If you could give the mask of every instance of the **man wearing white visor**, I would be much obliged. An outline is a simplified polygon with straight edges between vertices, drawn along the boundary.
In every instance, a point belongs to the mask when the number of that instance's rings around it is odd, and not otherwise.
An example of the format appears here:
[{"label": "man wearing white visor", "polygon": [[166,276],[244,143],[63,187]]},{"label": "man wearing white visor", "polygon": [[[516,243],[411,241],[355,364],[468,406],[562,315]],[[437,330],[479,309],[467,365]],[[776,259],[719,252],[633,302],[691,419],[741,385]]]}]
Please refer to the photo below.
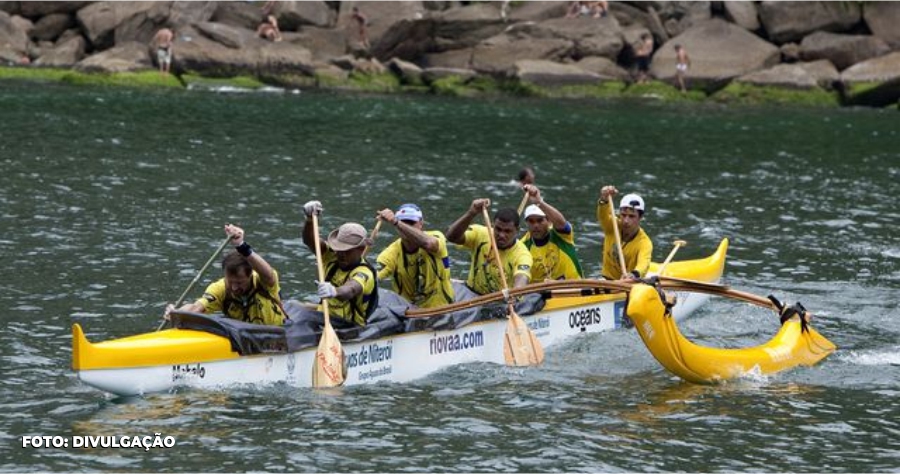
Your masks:
[{"label": "man wearing white visor", "polygon": [[650,264],[653,247],[652,241],[641,227],[641,220],[646,210],[644,200],[637,194],[627,194],[620,200],[618,223],[626,269],[626,274],[622,275],[614,232],[613,218],[608,203],[619,192],[613,185],[607,185],[602,187],[597,207],[597,216],[604,233],[602,276],[607,279],[613,280],[624,279],[636,279],[646,276]]},{"label": "man wearing white visor", "polygon": [[531,268],[531,282],[539,282],[548,280],[578,279],[583,278],[583,273],[574,243],[574,234],[573,227],[559,210],[545,202],[539,189],[534,184],[526,184],[523,188],[528,195],[530,204],[524,211],[524,216],[528,230],[522,240],[531,253],[534,262]]}]

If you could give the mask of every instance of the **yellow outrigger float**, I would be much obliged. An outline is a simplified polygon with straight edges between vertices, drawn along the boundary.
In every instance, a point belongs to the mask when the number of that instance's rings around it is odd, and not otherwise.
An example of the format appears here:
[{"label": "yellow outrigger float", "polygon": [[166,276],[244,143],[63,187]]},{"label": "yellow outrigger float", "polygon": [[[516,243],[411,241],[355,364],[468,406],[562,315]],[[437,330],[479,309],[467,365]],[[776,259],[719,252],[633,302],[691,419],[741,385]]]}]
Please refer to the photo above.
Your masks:
[{"label": "yellow outrigger float", "polygon": [[[705,347],[693,343],[682,335],[664,300],[665,295],[659,288],[640,283],[630,288],[626,314],[630,317],[649,351],[665,369],[689,382],[707,384],[738,378],[749,374],[768,375],[799,366],[813,366],[837,349],[835,345],[801,319],[809,316],[804,312],[790,315],[773,338],[764,344],[755,347],[734,349]],[[686,282],[685,286],[693,290],[734,297],[777,310],[774,303],[762,297],[725,288],[717,289],[711,285],[703,285]]]}]

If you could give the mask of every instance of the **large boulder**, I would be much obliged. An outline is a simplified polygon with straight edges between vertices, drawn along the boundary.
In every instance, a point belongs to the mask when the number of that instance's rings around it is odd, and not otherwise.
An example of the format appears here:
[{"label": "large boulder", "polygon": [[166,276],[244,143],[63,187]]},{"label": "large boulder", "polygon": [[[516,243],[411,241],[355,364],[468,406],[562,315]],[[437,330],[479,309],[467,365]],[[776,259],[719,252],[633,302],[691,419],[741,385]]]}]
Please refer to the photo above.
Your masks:
[{"label": "large boulder", "polygon": [[153,9],[159,9],[161,5],[155,2],[124,2],[106,1],[91,4],[79,10],[76,16],[78,22],[85,34],[93,49],[102,50],[110,47],[114,44],[123,41],[116,38],[116,30],[124,25],[126,30],[131,31],[138,26],[131,24],[133,17]]},{"label": "large boulder", "polygon": [[5,12],[10,15],[15,15],[20,14],[21,8],[21,1],[0,1],[0,12]]},{"label": "large boulder", "polygon": [[433,51],[437,51],[434,34],[436,20],[429,18],[417,20],[404,20],[394,24],[390,29],[383,34],[378,42],[372,45],[371,51],[374,56],[383,59],[396,57],[408,61],[418,61],[426,54]]},{"label": "large boulder", "polygon": [[851,86],[849,94],[845,90],[845,101],[851,105],[863,105],[881,107],[900,103],[900,51],[872,59],[852,66],[841,73],[842,82],[851,85],[856,83],[875,84],[856,92]]},{"label": "large boulder", "polygon": [[891,2],[864,2],[863,9],[863,15],[865,22],[874,36],[880,38],[889,44],[893,49],[900,49],[900,2],[895,1]]},{"label": "large boulder", "polygon": [[845,69],[852,65],[874,57],[881,56],[890,52],[890,47],[882,40],[874,36],[854,35],[846,35],[824,32],[816,32],[804,38],[801,44],[801,58],[806,61],[812,61],[820,59],[828,59],[839,69]]},{"label": "large boulder", "polygon": [[221,2],[215,2],[217,7],[210,19],[210,21],[248,29],[255,31],[262,21],[264,17],[260,4],[255,2],[236,2],[225,1]]},{"label": "large boulder", "polygon": [[527,23],[511,26],[505,34],[510,37],[540,39],[562,39],[573,43],[572,55],[576,59],[593,56],[604,57],[615,60],[619,55],[623,47],[623,40],[621,30],[615,18],[610,16],[600,19],[596,19],[587,17],[551,19],[540,23]]},{"label": "large boulder", "polygon": [[891,81],[900,78],[900,51],[876,58],[865,61],[854,65],[842,71],[841,76],[842,81],[849,83],[882,82]]},{"label": "large boulder", "polygon": [[[251,74],[312,74],[314,67],[311,53],[306,49],[285,41],[274,43],[252,36],[231,40],[242,44],[241,48],[230,48],[198,31],[188,31],[175,43],[173,61],[178,70],[186,72],[194,72],[205,75],[223,77]],[[191,41],[182,40],[186,35]]]},{"label": "large boulder", "polygon": [[203,36],[226,47],[234,49],[240,49],[250,44],[256,44],[258,39],[255,32],[242,28],[220,23],[206,22],[202,22],[194,24],[194,28]]},{"label": "large boulder", "polygon": [[630,76],[629,72],[624,69],[614,62],[609,59],[602,57],[586,57],[573,64],[582,70],[594,73],[602,76],[624,81],[628,80]]},{"label": "large boulder", "polygon": [[129,72],[152,69],[153,65],[146,45],[138,42],[128,42],[91,56],[82,60],[75,65],[76,70],[82,72],[95,72],[106,73]]},{"label": "large boulder", "polygon": [[159,26],[167,26],[173,29],[176,33],[181,29],[196,23],[209,21],[217,10],[219,2],[211,1],[173,1],[168,12],[168,18],[165,24]]},{"label": "large boulder", "polygon": [[802,1],[764,1],[759,4],[759,18],[770,40],[778,44],[799,40],[808,34],[818,30],[837,32],[847,31],[854,27],[861,19],[861,12],[858,2]]},{"label": "large boulder", "polygon": [[94,3],[89,1],[24,1],[15,3],[20,3],[20,14],[23,16],[36,19],[54,13],[73,13],[85,6]]},{"label": "large boulder", "polygon": [[516,22],[530,21],[539,22],[551,19],[565,17],[568,7],[568,2],[550,1],[527,1],[517,5],[511,5],[509,13],[509,21]]},{"label": "large boulder", "polygon": [[78,35],[58,44],[50,50],[43,53],[34,63],[36,66],[59,67],[71,67],[80,61],[85,57],[86,41],[83,36]]},{"label": "large boulder", "polygon": [[817,79],[804,68],[797,64],[780,64],[771,68],[759,71],[752,72],[734,79],[735,82],[743,83],[760,86],[772,86],[784,88],[807,90],[814,89],[819,86]]},{"label": "large boulder", "polygon": [[333,19],[333,15],[332,11],[324,1],[291,1],[289,2],[278,2],[273,9],[273,14],[275,14],[278,20],[280,29],[284,31],[296,31],[302,26],[308,25],[319,27],[326,27],[331,26]]},{"label": "large boulder", "polygon": [[750,31],[757,31],[760,27],[757,9],[753,1],[724,1],[723,4],[725,17],[733,23]]},{"label": "large boulder", "polygon": [[435,47],[435,52],[472,47],[482,41],[500,34],[509,26],[499,18],[499,12],[496,6],[485,3],[478,3],[472,5],[448,10],[434,17],[435,21],[433,34]]},{"label": "large boulder", "polygon": [[468,48],[424,55],[422,62],[423,67],[429,68],[471,69],[474,56],[474,48]]},{"label": "large boulder", "polygon": [[404,61],[397,58],[392,58],[387,64],[387,68],[401,80],[404,84],[420,84],[422,81],[422,69],[416,65],[409,62]]},{"label": "large boulder", "polygon": [[840,73],[834,65],[830,61],[822,59],[817,61],[796,63],[805,70],[818,82],[819,86],[828,89],[834,88],[841,78]]},{"label": "large boulder", "polygon": [[334,57],[340,56],[346,53],[346,45],[347,41],[345,32],[343,30],[330,28],[319,28],[308,26],[304,26],[296,33],[284,33],[285,41],[295,44],[310,50],[316,59],[325,60]]},{"label": "large boulder", "polygon": [[528,83],[546,87],[556,87],[574,85],[587,85],[596,84],[604,78],[597,74],[583,70],[574,65],[564,64],[542,60],[521,60],[515,62],[512,68],[511,76],[523,83]]},{"label": "large boulder", "polygon": [[687,74],[693,83],[711,91],[724,85],[730,79],[773,66],[780,61],[780,52],[778,48],[740,27],[719,19],[714,19],[690,29],[681,35],[672,39],[660,48],[652,58],[651,71],[652,75],[662,80],[671,81],[675,77],[676,54],[673,46],[680,43],[686,50],[693,64]]},{"label": "large boulder", "polygon": [[520,60],[533,59],[558,60],[570,56],[574,46],[571,41],[557,38],[547,38],[517,39],[504,34],[485,41],[475,47],[472,58],[472,68],[480,73],[496,76],[508,76],[512,71],[514,64]]},{"label": "large boulder", "polygon": [[619,2],[614,2],[609,4],[609,13],[614,16],[623,29],[635,29],[627,27],[640,27],[650,32],[656,42],[662,42],[667,41],[670,37],[666,31],[660,18],[652,7],[646,12],[627,4]]},{"label": "large boulder", "polygon": [[75,25],[75,18],[71,14],[63,13],[54,13],[42,17],[36,22],[31,32],[31,37],[38,41],[55,41],[61,34]]},{"label": "large boulder", "polygon": [[669,37],[676,36],[694,25],[705,21],[711,19],[711,2],[705,1],[672,1],[670,2],[653,2],[648,6],[647,11],[650,16],[656,15],[660,20],[666,31]]},{"label": "large boulder", "polygon": [[4,50],[18,57],[27,52],[29,44],[29,40],[28,36],[19,23],[14,20],[15,19],[5,12],[0,12],[0,50]]}]

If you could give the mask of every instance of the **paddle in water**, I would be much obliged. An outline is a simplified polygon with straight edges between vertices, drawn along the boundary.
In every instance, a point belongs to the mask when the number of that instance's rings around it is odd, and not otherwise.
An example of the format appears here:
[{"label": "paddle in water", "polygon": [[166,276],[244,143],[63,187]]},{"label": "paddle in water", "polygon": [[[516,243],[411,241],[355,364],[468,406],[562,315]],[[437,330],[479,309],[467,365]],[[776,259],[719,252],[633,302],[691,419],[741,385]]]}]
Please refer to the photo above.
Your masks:
[{"label": "paddle in water", "polygon": [[504,338],[504,355],[506,364],[514,366],[526,366],[537,365],[543,362],[544,356],[543,348],[537,338],[524,321],[515,311],[513,303],[509,296],[509,289],[505,273],[487,208],[482,208],[483,216],[488,232],[494,259],[498,269],[503,293],[508,302],[508,315],[509,319]]},{"label": "paddle in water", "polygon": [[[174,305],[174,308],[179,308],[184,301],[187,295],[212,263],[229,243],[233,237],[232,235],[228,235],[194,278],[178,299]],[[169,320],[164,318],[156,330],[159,331],[167,324]]]},{"label": "paddle in water", "polygon": [[[324,327],[314,359],[313,370],[313,388],[320,388],[336,387],[342,385],[345,379],[343,363],[344,355],[340,341],[331,323],[328,300],[322,298],[322,305],[324,317]],[[313,230],[314,243],[318,276],[320,282],[325,281],[317,213],[311,215]]]}]

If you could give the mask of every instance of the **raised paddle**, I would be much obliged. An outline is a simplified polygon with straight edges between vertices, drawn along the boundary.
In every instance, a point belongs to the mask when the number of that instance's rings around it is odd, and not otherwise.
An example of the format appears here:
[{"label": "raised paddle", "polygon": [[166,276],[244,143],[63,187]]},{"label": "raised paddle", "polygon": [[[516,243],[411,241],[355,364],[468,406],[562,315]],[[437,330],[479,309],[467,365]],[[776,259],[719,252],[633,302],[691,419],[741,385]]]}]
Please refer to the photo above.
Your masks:
[{"label": "raised paddle", "polygon": [[628,273],[624,258],[621,237],[619,233],[617,218],[615,213],[612,196],[608,196],[608,201],[611,214],[618,256],[622,274],[623,277]]},{"label": "raised paddle", "polygon": [[659,268],[657,272],[657,276],[663,275],[664,271],[673,258],[675,254],[676,254],[680,247],[684,246],[688,243],[683,240],[676,240],[674,243],[674,247],[663,263]]},{"label": "raised paddle", "polygon": [[[533,184],[535,178],[533,170],[529,167],[526,166],[520,171],[517,179],[521,184],[523,186],[527,184]],[[528,191],[527,193],[526,191],[518,207],[518,214],[521,215],[526,207],[529,197]]]},{"label": "raised paddle", "polygon": [[523,213],[526,206],[529,198],[529,195],[526,191],[518,207],[518,214],[520,215]]},{"label": "raised paddle", "polygon": [[[314,388],[323,388],[339,386],[344,383],[343,362],[343,352],[340,341],[330,321],[328,299],[322,299],[322,305],[324,317],[324,327],[314,359],[312,384]],[[319,282],[325,282],[325,277],[322,259],[317,214],[311,214],[317,269]]]},{"label": "raised paddle", "polygon": [[[176,309],[181,306],[187,295],[212,263],[228,244],[234,236],[228,235],[190,283],[178,299],[174,305]],[[164,318],[156,330],[159,331],[167,324],[168,320]]]},{"label": "raised paddle", "polygon": [[[504,354],[506,365],[521,366],[537,365],[543,362],[544,356],[543,348],[533,333],[515,311],[512,301],[508,300],[508,321],[504,339]],[[483,215],[488,232],[492,250],[499,272],[504,297],[508,298],[509,289],[499,251],[495,239],[488,211],[486,206],[483,210]]]},{"label": "raised paddle", "polygon": [[[370,235],[370,241],[372,241],[372,245],[374,245],[374,241],[379,231],[383,221],[381,218],[378,218],[376,223]],[[362,257],[364,258],[370,249],[370,246],[366,246],[363,252]]]}]

